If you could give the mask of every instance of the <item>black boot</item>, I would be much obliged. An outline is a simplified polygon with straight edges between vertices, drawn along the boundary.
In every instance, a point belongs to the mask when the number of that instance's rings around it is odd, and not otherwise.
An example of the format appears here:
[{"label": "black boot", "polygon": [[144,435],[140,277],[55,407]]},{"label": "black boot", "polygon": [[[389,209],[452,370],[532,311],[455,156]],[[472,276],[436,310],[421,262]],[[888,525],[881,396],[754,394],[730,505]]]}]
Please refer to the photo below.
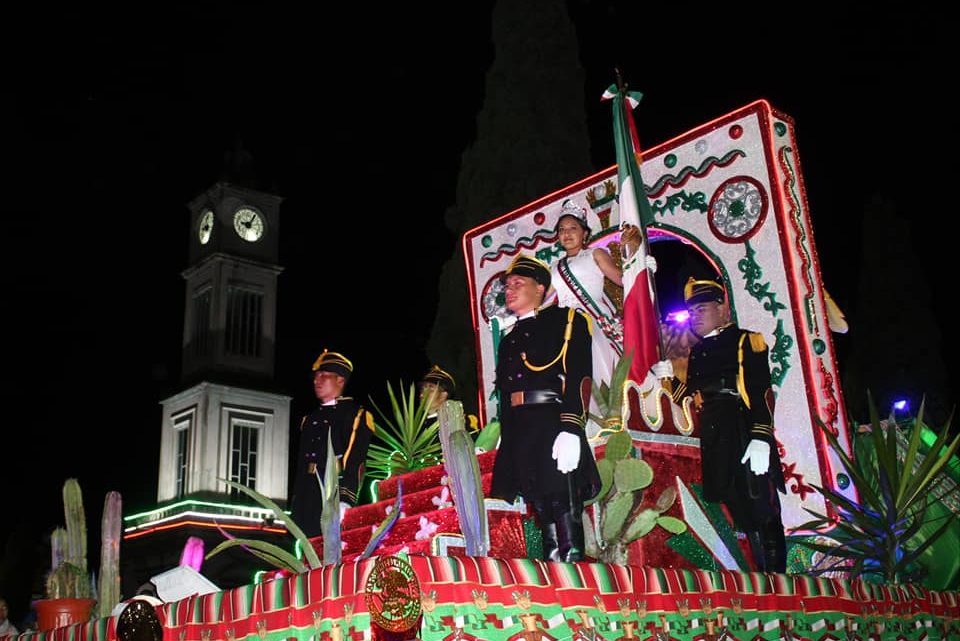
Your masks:
[{"label": "black boot", "polygon": [[747,538],[749,543],[754,564],[757,572],[768,572],[767,565],[767,556],[765,550],[764,540],[759,531],[752,530],[746,532]]},{"label": "black boot", "polygon": [[557,549],[558,549],[558,534],[551,502],[547,501],[538,500],[531,502],[531,506],[536,514],[540,527],[542,538],[542,560],[559,560]]},{"label": "black boot", "polygon": [[765,527],[763,533],[763,547],[764,551],[766,572],[786,573],[786,548],[784,532],[779,519],[775,519]]},{"label": "black boot", "polygon": [[541,531],[543,542],[543,552],[542,559],[545,561],[556,561],[560,560],[559,552],[558,531],[557,524],[553,522],[541,525]]},{"label": "black boot", "polygon": [[584,534],[581,514],[575,516],[573,512],[567,511],[559,516],[556,523],[557,529],[558,553],[559,560],[569,562],[584,561]]}]

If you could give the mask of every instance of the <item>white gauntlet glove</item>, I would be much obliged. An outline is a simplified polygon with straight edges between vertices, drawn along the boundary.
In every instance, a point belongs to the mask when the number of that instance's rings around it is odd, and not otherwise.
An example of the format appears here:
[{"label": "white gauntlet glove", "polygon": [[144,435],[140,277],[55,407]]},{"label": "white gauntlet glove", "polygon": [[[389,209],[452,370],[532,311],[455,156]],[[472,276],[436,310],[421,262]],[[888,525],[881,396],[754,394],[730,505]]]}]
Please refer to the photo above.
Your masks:
[{"label": "white gauntlet glove", "polygon": [[579,437],[574,434],[567,432],[560,432],[556,437],[553,445],[552,454],[552,458],[557,461],[557,469],[562,473],[567,473],[576,469],[579,463],[581,452],[581,445]]},{"label": "white gauntlet glove", "polygon": [[340,504],[340,519],[342,525],[345,515],[347,511],[351,506],[347,502],[341,501]]},{"label": "white gauntlet glove", "polygon": [[671,379],[675,376],[671,359],[666,359],[655,363],[650,367],[651,371],[657,379]]},{"label": "white gauntlet glove", "polygon": [[749,469],[756,475],[761,475],[766,474],[769,470],[770,444],[764,441],[756,439],[752,439],[749,443],[741,460],[741,464],[746,463],[749,459]]},{"label": "white gauntlet glove", "polygon": [[645,267],[650,274],[654,274],[657,270],[657,262],[655,258],[651,254],[647,254],[645,258]]}]

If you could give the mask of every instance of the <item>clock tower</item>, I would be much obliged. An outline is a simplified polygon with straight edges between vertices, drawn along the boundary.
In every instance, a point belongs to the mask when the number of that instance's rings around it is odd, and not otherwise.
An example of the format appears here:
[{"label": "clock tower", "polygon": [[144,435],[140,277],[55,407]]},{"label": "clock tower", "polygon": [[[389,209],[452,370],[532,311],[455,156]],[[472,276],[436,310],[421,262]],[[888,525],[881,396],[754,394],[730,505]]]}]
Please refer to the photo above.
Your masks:
[{"label": "clock tower", "polygon": [[[132,547],[141,549],[133,555],[140,568],[126,568],[136,586],[158,572],[175,566],[188,536],[203,538],[207,551],[225,539],[220,529],[249,538],[251,529],[261,531],[253,536],[286,546],[284,523],[223,480],[229,480],[252,489],[283,505],[287,499],[291,397],[279,393],[274,382],[274,366],[279,250],[278,238],[281,197],[234,183],[218,182],[189,202],[189,266],[181,273],[186,282],[182,351],[182,391],[163,401],[157,509],[126,518],[127,559]],[[222,587],[250,583],[258,563],[248,551],[231,550],[209,560],[202,571]]]},{"label": "clock tower", "polygon": [[212,373],[232,379],[242,378],[273,377],[277,277],[281,271],[278,262],[279,208],[282,199],[274,195],[220,181],[187,204],[191,214],[190,267],[182,273],[187,282],[183,347],[183,378],[189,380]]}]

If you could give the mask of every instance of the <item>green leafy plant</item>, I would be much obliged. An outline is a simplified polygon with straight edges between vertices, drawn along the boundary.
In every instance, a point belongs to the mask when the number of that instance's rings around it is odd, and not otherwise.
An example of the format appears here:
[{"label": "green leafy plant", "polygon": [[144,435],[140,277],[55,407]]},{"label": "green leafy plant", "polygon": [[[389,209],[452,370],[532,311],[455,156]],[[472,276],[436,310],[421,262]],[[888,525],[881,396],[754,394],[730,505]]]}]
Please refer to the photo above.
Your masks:
[{"label": "green leafy plant", "polygon": [[594,529],[585,528],[587,554],[604,562],[625,564],[627,560],[627,545],[648,533],[658,526],[674,534],[684,533],[688,527],[682,520],[664,514],[676,501],[676,489],[671,485],[664,490],[653,505],[644,505],[644,490],[653,483],[653,469],[644,461],[636,457],[630,435],[625,430],[612,434],[608,439],[603,457],[596,462],[601,480],[601,488],[597,495],[584,505],[594,505]]},{"label": "green leafy plant", "polygon": [[499,441],[501,430],[501,425],[499,420],[493,420],[484,427],[476,438],[475,444],[475,448],[487,452],[495,449]]},{"label": "green leafy plant", "polygon": [[875,453],[871,456],[848,457],[831,429],[821,422],[819,426],[833,450],[841,460],[859,495],[859,501],[848,498],[828,488],[813,486],[838,509],[838,517],[834,518],[806,509],[816,519],[797,527],[794,531],[815,530],[829,537],[836,544],[800,539],[800,544],[823,554],[823,562],[811,569],[811,573],[846,572],[852,577],[878,578],[891,583],[917,579],[910,572],[920,555],[948,529],[956,515],[951,515],[927,537],[916,537],[926,523],[928,508],[943,499],[944,469],[960,443],[959,435],[948,444],[950,419],[942,429],[922,462],[918,455],[924,408],[922,403],[902,462],[898,457],[896,423],[891,421],[884,429],[872,398],[868,393],[870,420],[869,437]]},{"label": "green leafy plant", "polygon": [[401,381],[399,401],[388,381],[387,388],[390,404],[390,414],[384,413],[371,397],[371,403],[382,420],[376,423],[375,437],[380,440],[370,443],[367,455],[367,474],[372,478],[384,479],[394,475],[437,465],[441,460],[442,454],[437,421],[432,421],[427,425],[427,414],[432,398],[419,398],[412,383],[409,387],[409,393],[404,393]]},{"label": "green leafy plant", "polygon": [[599,385],[593,380],[593,395],[600,413],[596,414],[590,413],[589,417],[596,423],[602,427],[601,433],[610,433],[622,431],[622,408],[624,384],[628,376],[632,359],[632,352],[622,355],[614,367],[609,384],[605,381],[601,381]]}]

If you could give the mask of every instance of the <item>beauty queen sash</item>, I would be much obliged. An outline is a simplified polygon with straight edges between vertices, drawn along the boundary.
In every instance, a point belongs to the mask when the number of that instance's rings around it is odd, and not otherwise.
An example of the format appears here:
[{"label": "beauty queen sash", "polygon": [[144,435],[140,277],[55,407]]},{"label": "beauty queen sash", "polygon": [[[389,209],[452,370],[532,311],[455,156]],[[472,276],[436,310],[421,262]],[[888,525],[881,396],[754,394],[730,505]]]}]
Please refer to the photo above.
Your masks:
[{"label": "beauty queen sash", "polygon": [[558,262],[557,271],[567,286],[577,299],[584,310],[591,314],[613,347],[618,356],[622,356],[623,334],[622,317],[612,308],[607,312],[594,300],[569,268],[566,255]]}]

